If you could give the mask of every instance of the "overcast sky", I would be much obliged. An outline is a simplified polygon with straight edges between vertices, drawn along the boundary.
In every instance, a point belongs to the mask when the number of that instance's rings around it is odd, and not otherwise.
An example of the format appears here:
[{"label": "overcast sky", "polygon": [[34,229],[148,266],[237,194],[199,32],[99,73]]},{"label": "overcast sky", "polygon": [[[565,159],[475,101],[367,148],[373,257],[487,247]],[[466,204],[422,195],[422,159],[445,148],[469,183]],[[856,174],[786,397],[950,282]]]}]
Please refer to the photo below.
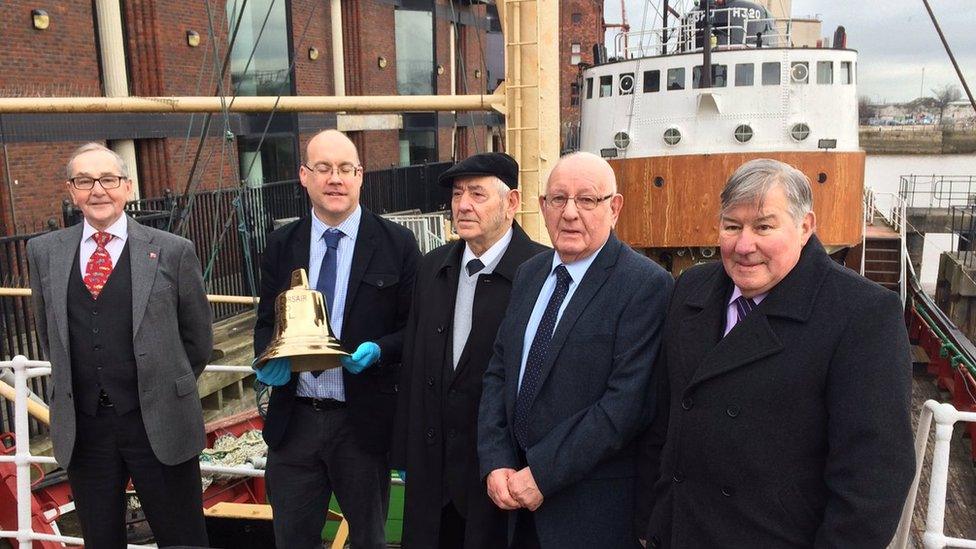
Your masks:
[{"label": "overcast sky", "polygon": [[[917,98],[921,92],[931,96],[931,89],[949,83],[958,84],[958,79],[921,0],[793,0],[793,17],[816,15],[823,21],[823,35],[831,36],[839,24],[847,28],[848,46],[859,51],[859,95],[869,95],[874,101],[900,102]],[[972,89],[976,94],[976,0],[929,0],[957,60]],[[650,19],[662,0],[625,0],[631,30],[641,30],[644,11]],[[620,0],[605,0],[606,23],[620,22]],[[651,1],[653,6],[645,10],[645,4]],[[648,20],[647,29],[653,24]]]}]

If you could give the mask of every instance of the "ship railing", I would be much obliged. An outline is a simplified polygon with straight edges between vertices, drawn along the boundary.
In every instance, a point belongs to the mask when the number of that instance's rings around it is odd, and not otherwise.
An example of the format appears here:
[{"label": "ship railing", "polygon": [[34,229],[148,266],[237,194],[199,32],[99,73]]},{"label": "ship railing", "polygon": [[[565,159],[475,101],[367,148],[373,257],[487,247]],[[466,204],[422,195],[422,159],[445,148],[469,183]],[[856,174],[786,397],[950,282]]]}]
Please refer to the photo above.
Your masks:
[{"label": "ship railing", "polygon": [[901,176],[899,182],[899,195],[903,197],[909,208],[949,209],[954,206],[967,206],[976,204],[976,176],[968,175],[925,175],[914,174]]},{"label": "ship railing", "polygon": [[[14,440],[15,446],[13,455],[0,455],[0,463],[15,463],[17,530],[0,530],[0,538],[17,539],[19,549],[31,549],[34,541],[44,541],[78,545],[84,544],[84,540],[78,537],[47,534],[33,531],[32,524],[31,470],[34,465],[57,465],[55,458],[46,456],[33,456],[30,451],[30,436],[28,426],[28,416],[33,416],[43,422],[49,422],[48,408],[32,398],[27,382],[33,378],[51,375],[51,362],[32,360],[19,354],[10,361],[0,361],[0,370],[12,370],[14,374]],[[229,467],[200,462],[201,474],[218,474],[245,477],[265,477],[264,470],[249,464]],[[247,366],[219,365],[207,365],[203,371],[210,372],[253,373],[252,369]],[[153,546],[128,544],[127,549],[148,549]],[[401,480],[390,480],[394,484],[402,484]],[[0,388],[10,387],[0,383]],[[2,394],[7,399],[12,395]]]},{"label": "ship railing", "polygon": [[929,400],[922,406],[915,438],[916,472],[901,517],[897,531],[889,549],[907,549],[911,542],[911,530],[915,508],[916,499],[919,487],[933,420],[935,421],[935,441],[931,464],[927,511],[922,542],[926,549],[950,547],[972,548],[976,549],[976,540],[965,539],[946,536],[944,528],[950,457],[951,442],[955,423],[960,422],[976,422],[976,412],[963,412],[958,410],[951,404]]},{"label": "ship railing", "polygon": [[864,225],[862,233],[862,253],[860,273],[865,274],[867,227],[873,225],[878,216],[899,235],[899,293],[902,303],[906,303],[908,282],[906,274],[906,263],[908,259],[907,246],[907,225],[906,221],[907,209],[907,202],[900,193],[884,192],[876,192],[868,187],[864,189]]},{"label": "ship railing", "polygon": [[[703,50],[699,44],[703,30],[692,20],[679,25],[653,28],[648,30],[619,32],[614,39],[615,57],[628,59],[673,53],[687,53]],[[793,20],[788,18],[743,19],[739,24],[712,25],[712,50],[772,47],[791,44]],[[711,10],[716,17],[726,11],[731,21],[732,11],[739,8],[725,8]],[[750,27],[768,27],[761,35],[749,34]]]},{"label": "ship railing", "polygon": [[450,234],[449,223],[445,214],[441,213],[419,214],[407,213],[405,214],[384,214],[383,217],[393,222],[406,227],[412,231],[418,242],[421,253],[425,254],[446,243]]}]

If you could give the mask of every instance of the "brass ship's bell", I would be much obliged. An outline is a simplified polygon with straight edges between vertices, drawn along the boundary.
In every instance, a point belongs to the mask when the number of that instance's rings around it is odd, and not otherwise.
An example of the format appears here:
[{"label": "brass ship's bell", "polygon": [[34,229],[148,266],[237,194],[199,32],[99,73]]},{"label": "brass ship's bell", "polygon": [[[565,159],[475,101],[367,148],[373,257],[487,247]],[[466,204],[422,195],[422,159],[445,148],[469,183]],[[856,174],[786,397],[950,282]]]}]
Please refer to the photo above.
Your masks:
[{"label": "brass ship's bell", "polygon": [[261,368],[271,359],[287,357],[291,359],[291,369],[296,372],[325,370],[341,366],[339,358],[348,355],[333,336],[329,325],[327,309],[322,294],[309,288],[307,276],[305,269],[296,269],[291,276],[291,287],[277,296],[275,303],[275,336],[267,348],[255,362],[255,368]]}]

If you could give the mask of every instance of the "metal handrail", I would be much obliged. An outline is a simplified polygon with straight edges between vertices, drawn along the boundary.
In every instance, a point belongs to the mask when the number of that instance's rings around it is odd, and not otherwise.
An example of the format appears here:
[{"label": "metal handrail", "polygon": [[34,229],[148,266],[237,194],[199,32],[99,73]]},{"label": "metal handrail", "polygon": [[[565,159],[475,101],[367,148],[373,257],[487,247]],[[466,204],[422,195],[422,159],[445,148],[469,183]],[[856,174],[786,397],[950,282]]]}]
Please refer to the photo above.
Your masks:
[{"label": "metal handrail", "polygon": [[[257,304],[261,298],[250,296],[241,296],[217,294],[208,294],[207,297],[208,302],[213,303],[242,304],[246,305]],[[0,287],[0,297],[29,297],[33,294],[30,288],[18,288]]]},{"label": "metal handrail", "polygon": [[950,546],[976,549],[976,540],[947,537],[944,532],[946,500],[950,451],[950,446],[954,424],[959,421],[976,422],[976,412],[960,412],[950,404],[928,399],[922,407],[915,438],[916,472],[893,540],[888,549],[908,549],[910,541],[910,532],[921,475],[933,418],[936,423],[935,444],[932,457],[928,503],[923,540],[923,546],[928,549],[941,548]]},{"label": "metal handrail", "polygon": [[[865,275],[866,243],[866,232],[867,226],[873,224],[875,214],[880,215],[899,235],[900,240],[899,255],[899,296],[903,304],[906,302],[908,281],[906,271],[906,263],[908,259],[907,246],[907,225],[906,221],[907,211],[907,203],[901,193],[877,192],[865,187],[864,196],[864,230],[862,234],[862,246],[861,275]],[[890,205],[886,208],[879,206],[879,197],[890,198]]]}]

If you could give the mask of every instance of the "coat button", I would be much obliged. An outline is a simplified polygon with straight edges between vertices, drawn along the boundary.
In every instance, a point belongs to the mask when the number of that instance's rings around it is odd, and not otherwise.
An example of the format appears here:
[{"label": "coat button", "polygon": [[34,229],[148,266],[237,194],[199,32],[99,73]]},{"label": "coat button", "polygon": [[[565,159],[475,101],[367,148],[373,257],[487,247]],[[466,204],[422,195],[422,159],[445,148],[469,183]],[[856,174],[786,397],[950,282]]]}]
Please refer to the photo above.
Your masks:
[{"label": "coat button", "polygon": [[728,406],[726,411],[728,416],[732,418],[736,418],[739,414],[740,412],[740,408],[736,405],[733,404]]},{"label": "coat button", "polygon": [[686,411],[691,410],[694,404],[694,400],[690,397],[686,397],[682,399],[681,404],[682,408]]},{"label": "coat button", "polygon": [[444,331],[444,327],[445,326],[441,325],[436,328],[436,333],[438,334],[442,334]]},{"label": "coat button", "polygon": [[682,483],[685,479],[684,475],[679,471],[673,474],[673,478],[672,479],[674,483]]},{"label": "coat button", "polygon": [[384,281],[382,280],[378,280],[377,283],[377,287],[378,287],[382,288],[384,285]]},{"label": "coat button", "polygon": [[435,431],[433,428],[429,428],[426,433],[426,437],[429,439],[433,439],[435,435]]},{"label": "coat button", "polygon": [[722,486],[721,491],[722,495],[726,497],[730,497],[734,495],[734,488],[727,486]]},{"label": "coat button", "polygon": [[433,387],[435,383],[434,376],[433,378],[432,376],[427,378],[427,383],[428,387]]}]

